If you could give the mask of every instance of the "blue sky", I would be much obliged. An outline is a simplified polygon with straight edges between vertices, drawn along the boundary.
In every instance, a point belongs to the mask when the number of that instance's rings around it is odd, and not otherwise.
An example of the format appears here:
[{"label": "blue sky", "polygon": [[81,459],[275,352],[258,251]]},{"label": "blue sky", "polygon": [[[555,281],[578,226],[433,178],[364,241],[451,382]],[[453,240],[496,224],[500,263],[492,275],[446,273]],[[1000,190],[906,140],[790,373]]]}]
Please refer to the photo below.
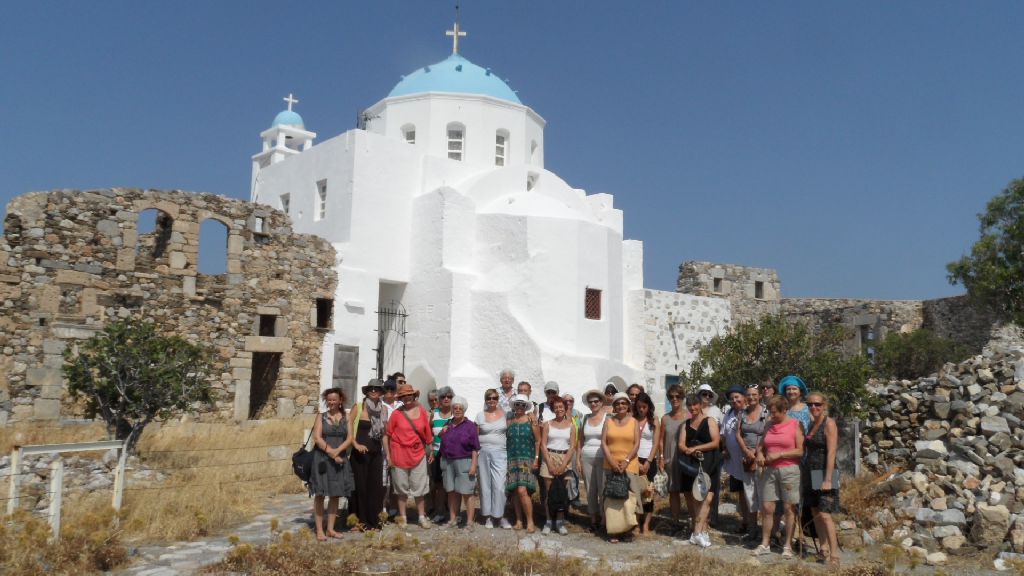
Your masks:
[{"label": "blue sky", "polygon": [[[507,78],[524,103],[546,118],[546,166],[577,188],[612,193],[625,215],[626,236],[645,241],[645,276],[648,287],[672,290],[682,260],[710,260],[779,269],[784,295],[916,299],[961,293],[945,279],[944,265],[969,249],[978,234],[976,215],[1010,180],[1024,176],[1024,35],[1020,34],[1024,4],[1017,2],[712,2],[463,1],[461,54]],[[250,155],[259,150],[258,134],[283,107],[282,97],[293,92],[307,126],[325,140],[353,127],[357,112],[384,97],[403,74],[447,57],[451,43],[442,35],[453,19],[452,2],[375,1],[61,2],[8,2],[0,27],[0,178],[0,203],[32,190],[120,186],[178,188],[248,198]]]}]

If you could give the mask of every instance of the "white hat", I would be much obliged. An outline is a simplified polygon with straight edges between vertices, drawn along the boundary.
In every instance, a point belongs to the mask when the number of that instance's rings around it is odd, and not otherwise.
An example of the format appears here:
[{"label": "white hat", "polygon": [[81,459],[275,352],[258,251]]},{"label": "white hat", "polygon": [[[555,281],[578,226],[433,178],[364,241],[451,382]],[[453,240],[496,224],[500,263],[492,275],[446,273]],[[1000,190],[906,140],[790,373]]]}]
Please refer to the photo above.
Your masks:
[{"label": "white hat", "polygon": [[521,394],[517,394],[513,396],[510,404],[513,406],[520,403],[526,404],[528,407],[531,403],[527,395]]},{"label": "white hat", "polygon": [[630,399],[627,393],[623,392],[618,392],[613,396],[612,401],[613,404],[619,400],[625,400],[631,403]]},{"label": "white hat", "polygon": [[544,387],[544,392],[550,391],[559,392],[559,386],[557,382],[553,381],[548,381]]},{"label": "white hat", "polygon": [[697,390],[698,395],[704,392],[711,392],[712,396],[712,400],[711,401],[713,405],[716,401],[717,403],[718,395],[709,384],[701,384]]}]

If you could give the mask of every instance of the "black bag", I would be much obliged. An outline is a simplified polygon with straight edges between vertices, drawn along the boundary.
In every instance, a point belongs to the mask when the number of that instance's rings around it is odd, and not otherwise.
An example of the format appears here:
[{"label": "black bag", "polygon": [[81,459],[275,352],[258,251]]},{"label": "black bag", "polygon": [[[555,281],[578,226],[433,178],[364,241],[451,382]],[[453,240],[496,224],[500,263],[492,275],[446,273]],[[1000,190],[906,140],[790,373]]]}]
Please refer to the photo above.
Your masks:
[{"label": "black bag", "polygon": [[611,499],[624,500],[628,498],[630,486],[629,479],[626,473],[622,472],[612,472],[605,477],[604,496]]},{"label": "black bag", "polygon": [[549,516],[553,516],[555,513],[568,511],[570,501],[566,484],[566,475],[561,475],[553,478],[547,496],[547,504]]},{"label": "black bag", "polygon": [[680,468],[682,474],[688,477],[695,477],[700,473],[703,458],[703,454],[698,452],[695,456],[679,452],[677,456],[677,463]]},{"label": "black bag", "polygon": [[307,449],[306,447],[315,427],[315,420],[314,425],[307,437],[305,442],[301,445],[300,449],[293,453],[292,458],[292,469],[296,476],[305,483],[309,482],[312,472],[314,456],[313,452]]}]

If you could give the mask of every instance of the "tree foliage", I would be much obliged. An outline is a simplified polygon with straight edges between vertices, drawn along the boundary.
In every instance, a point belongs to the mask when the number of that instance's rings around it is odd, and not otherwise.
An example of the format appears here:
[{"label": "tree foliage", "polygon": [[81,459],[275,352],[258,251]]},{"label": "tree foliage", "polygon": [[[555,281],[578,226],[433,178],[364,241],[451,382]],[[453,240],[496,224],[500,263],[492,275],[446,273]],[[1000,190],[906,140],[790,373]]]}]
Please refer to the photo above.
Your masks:
[{"label": "tree foliage", "polygon": [[891,333],[876,347],[874,361],[876,370],[879,376],[902,379],[912,379],[922,377],[936,372],[947,362],[958,362],[970,355],[970,348],[940,337],[925,329],[920,329],[909,333]]},{"label": "tree foliage", "polygon": [[824,392],[831,396],[833,408],[840,414],[856,414],[866,407],[868,396],[865,385],[872,371],[867,359],[859,354],[851,356],[844,355],[844,345],[850,335],[847,329],[841,326],[829,326],[817,332],[800,322],[790,322],[778,316],[765,316],[761,320],[738,324],[729,334],[715,337],[698,349],[698,356],[692,363],[688,373],[681,374],[681,382],[692,387],[705,382],[721,393],[731,385],[770,382],[775,385],[787,374],[799,374],[812,390]]},{"label": "tree foliage", "polygon": [[948,277],[951,284],[962,283],[973,299],[992,308],[1004,319],[1024,326],[1024,180],[1020,179],[1011,182],[1003,191],[988,202],[985,213],[978,215],[980,223],[980,238],[972,245],[971,253],[947,265]]},{"label": "tree foliage", "polygon": [[211,365],[211,352],[204,346],[191,343],[181,337],[159,335],[152,323],[136,318],[114,321],[91,338],[65,351],[63,371],[72,396],[85,396],[87,415],[104,419],[110,436],[128,441],[128,450],[133,451],[144,427],[154,420],[167,418],[176,411],[190,411],[196,404],[210,402],[211,388],[207,378]]}]

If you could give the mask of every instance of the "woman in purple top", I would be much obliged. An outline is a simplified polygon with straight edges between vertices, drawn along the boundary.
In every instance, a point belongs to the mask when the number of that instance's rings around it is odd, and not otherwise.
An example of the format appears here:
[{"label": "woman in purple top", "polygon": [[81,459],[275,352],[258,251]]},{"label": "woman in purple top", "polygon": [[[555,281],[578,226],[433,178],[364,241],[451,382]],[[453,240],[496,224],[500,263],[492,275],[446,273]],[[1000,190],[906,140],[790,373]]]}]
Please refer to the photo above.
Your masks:
[{"label": "woman in purple top", "polygon": [[441,430],[440,454],[444,488],[448,497],[449,520],[448,527],[456,527],[459,513],[460,499],[466,510],[466,528],[471,529],[474,523],[474,506],[472,500],[476,482],[478,453],[480,449],[477,425],[464,417],[468,402],[462,397],[454,397],[451,402],[453,417]]}]

